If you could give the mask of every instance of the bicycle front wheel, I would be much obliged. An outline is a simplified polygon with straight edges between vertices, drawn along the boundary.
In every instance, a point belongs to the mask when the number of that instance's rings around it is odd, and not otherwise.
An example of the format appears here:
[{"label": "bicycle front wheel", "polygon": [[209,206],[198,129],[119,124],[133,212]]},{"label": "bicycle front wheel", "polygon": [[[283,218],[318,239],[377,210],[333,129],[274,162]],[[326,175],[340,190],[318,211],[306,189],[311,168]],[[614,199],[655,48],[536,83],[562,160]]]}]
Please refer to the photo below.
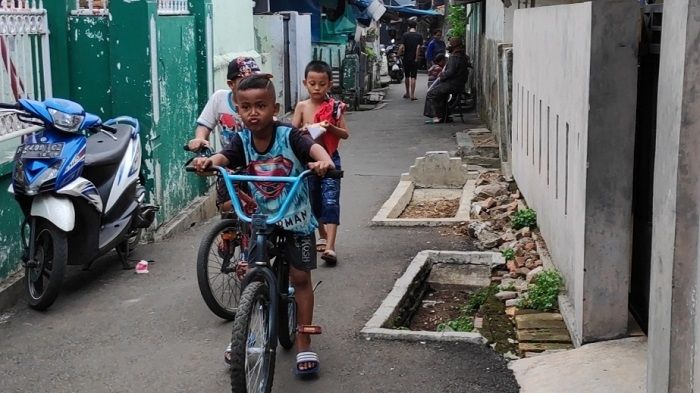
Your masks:
[{"label": "bicycle front wheel", "polygon": [[197,276],[199,289],[204,301],[212,312],[223,319],[233,320],[240,300],[242,275],[238,273],[237,269],[242,260],[243,254],[241,245],[242,237],[246,235],[241,231],[238,220],[228,219],[219,222],[204,236],[201,242],[197,258]]},{"label": "bicycle front wheel", "polygon": [[271,315],[269,294],[267,285],[261,282],[252,282],[244,289],[238,309],[237,316],[234,322],[231,343],[232,354],[231,371],[231,385],[233,393],[271,393],[274,375],[276,342],[273,342],[269,329]]},{"label": "bicycle front wheel", "polygon": [[279,340],[280,344],[283,348],[288,350],[292,348],[294,345],[296,337],[296,332],[297,328],[296,319],[297,310],[296,303],[293,293],[290,293],[286,303],[284,302],[280,302],[279,313]]}]

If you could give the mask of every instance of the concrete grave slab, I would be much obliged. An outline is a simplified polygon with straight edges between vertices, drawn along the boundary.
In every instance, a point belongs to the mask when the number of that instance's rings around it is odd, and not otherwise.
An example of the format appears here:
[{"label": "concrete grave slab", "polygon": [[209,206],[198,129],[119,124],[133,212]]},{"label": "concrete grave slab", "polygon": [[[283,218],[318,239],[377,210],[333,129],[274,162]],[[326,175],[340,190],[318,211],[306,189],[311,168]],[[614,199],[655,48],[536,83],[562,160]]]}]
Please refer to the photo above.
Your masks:
[{"label": "concrete grave slab", "polygon": [[[455,267],[462,265],[472,265],[473,269],[468,269],[464,271],[479,271],[483,268],[489,270],[494,267],[505,263],[504,257],[500,253],[490,252],[463,252],[426,250],[418,253],[404,273],[395,283],[394,287],[361,331],[362,335],[368,338],[395,340],[424,341],[458,341],[484,344],[488,341],[480,334],[476,332],[444,332],[416,331],[392,329],[393,320],[404,306],[406,301],[413,301],[411,292],[417,289],[416,281],[429,280],[436,265],[451,265]],[[484,282],[478,280],[474,281],[472,277],[467,277],[468,282]]]},{"label": "concrete grave slab", "polygon": [[[467,181],[461,189],[423,189],[417,188],[413,182],[408,180],[401,180],[390,197],[384,204],[372,220],[372,225],[383,226],[448,226],[467,221],[469,220],[469,213],[476,183],[472,180]],[[455,195],[459,195],[460,199],[459,207],[455,217],[447,218],[398,218],[412,200],[424,201],[430,199],[453,198]]]}]

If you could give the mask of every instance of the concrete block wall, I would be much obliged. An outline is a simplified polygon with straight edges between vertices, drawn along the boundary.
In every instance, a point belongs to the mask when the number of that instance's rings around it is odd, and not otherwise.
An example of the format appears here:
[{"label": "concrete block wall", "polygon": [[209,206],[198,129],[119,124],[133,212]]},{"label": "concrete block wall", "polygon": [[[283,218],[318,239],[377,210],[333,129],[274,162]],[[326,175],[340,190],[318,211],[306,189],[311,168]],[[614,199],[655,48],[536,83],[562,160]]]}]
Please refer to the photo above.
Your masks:
[{"label": "concrete block wall", "polygon": [[572,5],[533,8],[515,11],[513,55],[512,156],[513,174],[527,201],[538,212],[538,223],[549,246],[554,262],[565,278],[570,309],[564,311],[575,341],[581,343],[623,336],[627,329],[627,310],[632,228],[631,212],[636,90],[636,55],[637,19],[628,17],[639,11],[633,2],[613,0],[608,2],[590,2]]}]

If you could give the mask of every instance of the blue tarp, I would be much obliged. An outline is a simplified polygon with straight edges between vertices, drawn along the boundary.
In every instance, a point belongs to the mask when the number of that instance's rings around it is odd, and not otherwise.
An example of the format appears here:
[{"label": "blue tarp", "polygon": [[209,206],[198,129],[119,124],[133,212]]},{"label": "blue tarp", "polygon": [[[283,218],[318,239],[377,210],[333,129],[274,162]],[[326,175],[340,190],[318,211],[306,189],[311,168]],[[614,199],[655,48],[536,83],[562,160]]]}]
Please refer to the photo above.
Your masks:
[{"label": "blue tarp", "polygon": [[414,8],[411,6],[386,6],[387,12],[391,12],[398,13],[405,16],[437,16],[442,14],[435,11],[429,10],[422,10]]},{"label": "blue tarp", "polygon": [[387,1],[385,0],[384,2],[385,6],[414,6],[415,4],[415,0],[391,0]]}]

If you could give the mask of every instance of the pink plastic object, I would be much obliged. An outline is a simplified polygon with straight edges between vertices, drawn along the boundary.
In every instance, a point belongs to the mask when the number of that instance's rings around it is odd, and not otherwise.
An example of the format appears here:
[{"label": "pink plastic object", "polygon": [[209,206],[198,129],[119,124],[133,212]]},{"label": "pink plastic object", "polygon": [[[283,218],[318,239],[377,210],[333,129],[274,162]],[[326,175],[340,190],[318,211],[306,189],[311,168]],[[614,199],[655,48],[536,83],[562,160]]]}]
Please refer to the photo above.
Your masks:
[{"label": "pink plastic object", "polygon": [[148,268],[148,262],[144,260],[142,260],[138,262],[135,267],[135,272],[139,274],[149,273]]}]

